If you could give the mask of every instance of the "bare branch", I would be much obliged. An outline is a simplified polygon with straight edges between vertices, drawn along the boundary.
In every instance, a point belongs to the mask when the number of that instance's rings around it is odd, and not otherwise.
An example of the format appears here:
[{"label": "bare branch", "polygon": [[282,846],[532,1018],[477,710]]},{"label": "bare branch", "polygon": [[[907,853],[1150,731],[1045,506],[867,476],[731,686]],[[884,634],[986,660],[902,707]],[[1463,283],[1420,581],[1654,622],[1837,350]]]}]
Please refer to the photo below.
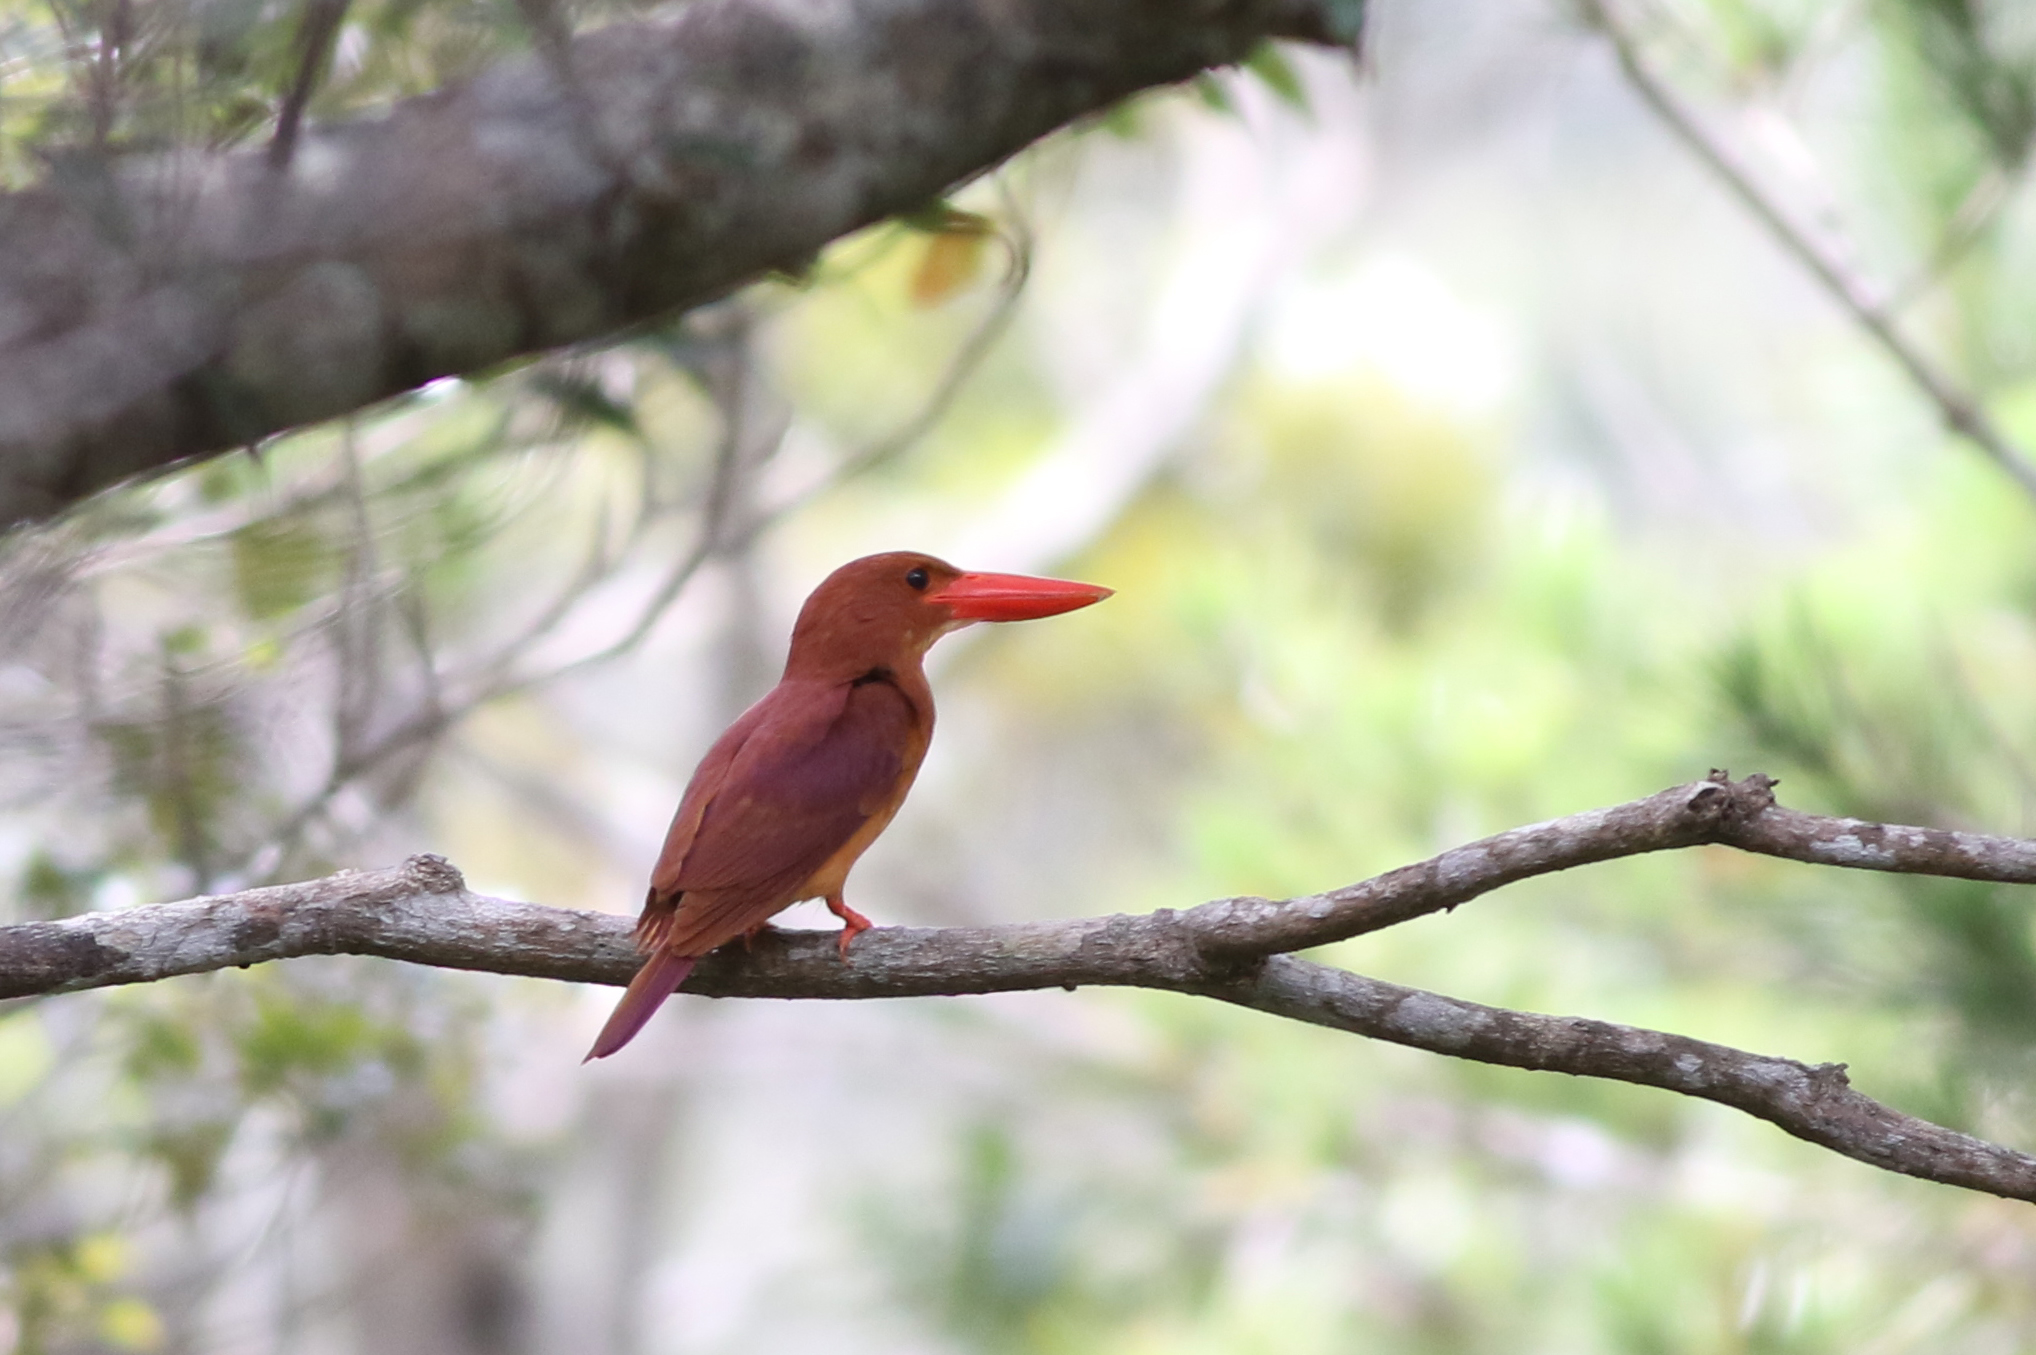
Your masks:
[{"label": "bare branch", "polygon": [[[835,957],[833,933],[768,932],[750,952],[731,947],[704,960],[684,988],[706,996],[847,999],[974,994],[1053,987],[1134,986],[1193,994],[1457,1058],[1650,1085],[1732,1106],[1819,1145],[1889,1171],[2036,1202],[2036,1158],[1900,1113],[1851,1089],[1841,1065],[1810,1066],[1664,1033],[1601,1022],[1485,1007],[1276,954],[1448,908],[1512,881],[1606,859],[1710,842],[1830,866],[2036,883],[2036,842],[1822,817],[1776,807],[1766,776],[1735,782],[1717,774],[1631,803],[1506,832],[1339,892],[1281,903],[1231,899],[1189,909],[982,928],[881,928],[860,937],[847,964]],[[627,919],[474,895],[444,859],[420,855],[399,867],[193,900],[0,928],[0,999],[127,984],[311,954],[365,954],[443,967],[620,986],[639,966]]]},{"label": "bare branch", "polygon": [[1772,779],[1756,773],[1736,783],[1715,771],[1704,781],[1665,790],[1647,799],[1510,830],[1340,890],[1283,901],[1242,897],[1201,906],[1203,945],[1214,953],[1244,956],[1294,951],[1339,941],[1450,908],[1509,883],[1620,857],[1711,843],[1819,865],[2036,885],[2036,841],[1813,815],[1776,805]]},{"label": "bare branch", "polygon": [[1392,984],[1280,955],[1269,959],[1254,977],[1226,988],[1204,988],[1207,995],[1278,1015],[1424,1050],[1483,1063],[1609,1079],[1655,1087],[1724,1104],[1776,1125],[1794,1136],[1884,1170],[2016,1199],[2036,1201],[2036,1158],[1895,1110],[1851,1088],[1843,1064],[1808,1065],[1666,1033],[1582,1018],[1549,1016],[1494,1008]]},{"label": "bare branch", "polygon": [[1797,219],[1763,187],[1759,175],[1728,142],[1711,131],[1648,59],[1611,0],[1579,0],[1584,17],[1610,39],[1629,83],[1668,126],[1884,349],[1937,410],[1945,425],[1971,442],[2032,497],[2036,499],[2036,466],[1992,419],[1982,403],[1901,331],[1892,308],[1873,284],[1848,262],[1835,242]]}]

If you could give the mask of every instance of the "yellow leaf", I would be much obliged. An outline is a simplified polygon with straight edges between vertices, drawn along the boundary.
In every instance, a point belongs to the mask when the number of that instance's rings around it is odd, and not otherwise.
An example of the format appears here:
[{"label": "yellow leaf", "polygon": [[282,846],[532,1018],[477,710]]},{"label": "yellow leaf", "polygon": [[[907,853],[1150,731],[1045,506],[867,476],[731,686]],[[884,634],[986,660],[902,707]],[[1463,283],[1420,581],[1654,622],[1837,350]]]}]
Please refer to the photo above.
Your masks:
[{"label": "yellow leaf", "polygon": [[910,298],[917,307],[932,307],[940,304],[968,286],[980,273],[987,234],[976,229],[942,231],[928,238],[911,283]]},{"label": "yellow leaf", "polygon": [[150,1306],[138,1298],[127,1297],[110,1301],[100,1310],[99,1321],[100,1334],[110,1344],[122,1350],[139,1351],[154,1351],[162,1345],[164,1334],[162,1321]]},{"label": "yellow leaf", "polygon": [[24,1010],[0,1020],[0,1107],[9,1106],[31,1091],[54,1065],[54,1053],[37,1014],[32,1010]]},{"label": "yellow leaf", "polygon": [[126,1249],[122,1240],[113,1234],[97,1234],[82,1239],[77,1245],[75,1254],[77,1271],[89,1282],[102,1285],[118,1277],[126,1268]]}]

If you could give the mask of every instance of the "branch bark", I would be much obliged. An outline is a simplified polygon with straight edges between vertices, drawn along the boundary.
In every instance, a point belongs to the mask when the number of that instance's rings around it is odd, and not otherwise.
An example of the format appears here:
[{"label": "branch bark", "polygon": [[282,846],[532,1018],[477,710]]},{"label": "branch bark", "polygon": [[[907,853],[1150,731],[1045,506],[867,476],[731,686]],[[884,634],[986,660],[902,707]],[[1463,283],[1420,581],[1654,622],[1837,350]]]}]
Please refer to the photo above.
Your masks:
[{"label": "branch bark", "polygon": [[[1816,1066],[1614,1023],[1503,1010],[1390,984],[1283,954],[1453,907],[1510,882],[1618,857],[1710,843],[1822,865],[2036,884],[2036,842],[1809,815],[1775,805],[1768,777],[1712,777],[1635,802],[1509,831],[1333,893],[1285,901],[1226,898],[1186,910],[978,928],[879,928],[859,938],[846,964],[836,958],[833,933],[767,932],[750,952],[731,947],[704,960],[683,987],[706,996],[843,999],[954,995],[1089,985],[1168,989],[1463,1059],[1654,1086],[1732,1106],[1810,1142],[1890,1171],[2036,1203],[2036,1158],[1905,1114],[1854,1091],[1841,1064]],[[621,986],[639,966],[627,919],[474,895],[444,859],[420,855],[401,866],[207,898],[0,928],[0,999],[142,982],[304,955],[356,953],[451,968]]]},{"label": "branch bark", "polygon": [[719,295],[771,268],[796,268],[833,238],[931,199],[1051,131],[1137,91],[1240,59],[1267,36],[1331,43],[1353,40],[1361,0],[1215,0],[1187,7],[1150,0],[848,0],[819,7],[793,0],[695,0],[663,22],[619,24],[562,43],[554,61],[511,60],[465,85],[399,104],[388,116],[303,132],[285,164],[258,148],[219,154],[188,151],[73,168],[39,188],[0,196],[0,526],[47,516],[113,481],[353,410],[442,376],[479,372],[518,355],[613,335]]}]

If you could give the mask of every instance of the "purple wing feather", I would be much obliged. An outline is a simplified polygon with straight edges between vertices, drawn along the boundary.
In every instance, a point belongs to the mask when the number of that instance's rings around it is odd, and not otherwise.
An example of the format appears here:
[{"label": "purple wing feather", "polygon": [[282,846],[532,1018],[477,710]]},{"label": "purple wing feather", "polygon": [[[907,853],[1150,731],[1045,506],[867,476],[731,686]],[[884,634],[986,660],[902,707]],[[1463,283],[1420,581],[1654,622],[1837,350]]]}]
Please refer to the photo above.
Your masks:
[{"label": "purple wing feather", "polygon": [[784,887],[795,887],[829,858],[891,795],[901,774],[913,723],[913,710],[903,694],[887,682],[872,682],[818,693],[828,699],[788,702],[779,719],[765,720],[735,754],[719,791],[706,807],[700,827],[672,883],[686,891],[760,888],[791,874]]}]

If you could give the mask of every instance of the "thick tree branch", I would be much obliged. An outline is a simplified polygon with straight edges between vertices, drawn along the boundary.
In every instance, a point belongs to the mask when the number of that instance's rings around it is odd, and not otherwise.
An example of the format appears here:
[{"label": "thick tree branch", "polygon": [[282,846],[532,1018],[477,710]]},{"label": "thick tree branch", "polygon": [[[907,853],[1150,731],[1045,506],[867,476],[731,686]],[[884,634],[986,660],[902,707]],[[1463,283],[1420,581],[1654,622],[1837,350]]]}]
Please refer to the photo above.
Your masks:
[{"label": "thick tree branch", "polygon": [[[1339,892],[1279,903],[1235,898],[1180,911],[979,928],[880,928],[858,939],[847,964],[835,957],[833,933],[781,932],[707,958],[684,987],[711,996],[850,999],[973,994],[1054,987],[1135,986],[1194,994],[1459,1058],[1654,1086],[1730,1105],[1809,1141],[1886,1170],[2036,1202],[2036,1159],[1900,1113],[1852,1090],[1838,1065],[1810,1066],[1667,1034],[1601,1022],[1496,1009],[1394,985],[1280,954],[1454,906],[1509,882],[1601,860],[1711,842],[1822,865],[2036,883],[2036,842],[1820,817],[1776,807],[1768,777],[1733,782],[1717,774],[1636,802],[1506,832]],[[621,985],[639,965],[627,919],[473,895],[443,859],[421,855],[403,866],[221,896],[0,928],[0,999],[133,983],[311,954],[367,954],[443,967]]]},{"label": "thick tree branch", "polygon": [[693,0],[663,22],[620,24],[573,39],[553,61],[512,60],[459,87],[403,103],[385,118],[303,131],[284,164],[259,148],[220,154],[187,151],[77,169],[33,190],[0,196],[0,525],[45,516],[116,479],[340,414],[448,374],[474,373],[521,354],[609,336],[721,294],[770,268],[794,268],[843,233],[922,204],[1060,126],[1138,91],[1240,59],[1265,37],[1350,41],[1360,0],[1214,0],[1189,7],[1150,0],[898,0]]}]

